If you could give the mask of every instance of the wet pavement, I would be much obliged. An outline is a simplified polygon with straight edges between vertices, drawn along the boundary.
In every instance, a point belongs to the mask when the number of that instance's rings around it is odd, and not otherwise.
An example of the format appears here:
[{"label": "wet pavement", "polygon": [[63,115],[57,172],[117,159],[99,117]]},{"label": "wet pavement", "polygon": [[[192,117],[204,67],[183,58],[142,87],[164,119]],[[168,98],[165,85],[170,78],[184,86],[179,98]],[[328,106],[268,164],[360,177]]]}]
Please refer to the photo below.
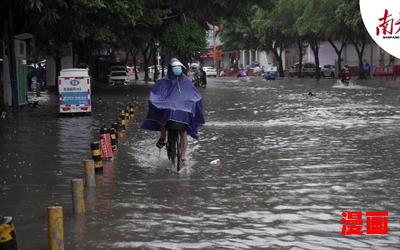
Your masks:
[{"label": "wet pavement", "polygon": [[[315,81],[310,79],[269,82],[258,80],[240,81],[233,78],[209,79],[209,86],[202,90],[207,123],[200,131],[200,140],[189,142],[189,171],[178,176],[165,170],[169,167],[165,152],[159,152],[155,145],[157,134],[138,129],[145,116],[149,86],[126,86],[98,90],[94,96],[94,110],[91,116],[59,117],[52,94],[49,101],[36,107],[26,107],[19,114],[0,122],[0,134],[2,141],[0,147],[0,213],[14,216],[20,249],[47,249],[47,206],[57,204],[64,207],[64,216],[66,249],[358,249],[397,249],[400,244],[400,222],[398,217],[400,200],[398,190],[400,175],[398,170],[400,137],[400,89],[384,86],[378,80],[344,86],[334,80]],[[89,144],[97,136],[100,125],[109,125],[129,102],[137,104],[137,114],[120,143],[117,159],[105,166],[103,174],[97,176],[97,188],[87,193],[87,213],[85,218],[77,218],[72,215],[70,179],[83,177],[83,160],[90,158]],[[341,211],[389,211],[389,235],[367,235],[341,236]],[[221,166],[211,166],[210,161],[221,159]]]}]

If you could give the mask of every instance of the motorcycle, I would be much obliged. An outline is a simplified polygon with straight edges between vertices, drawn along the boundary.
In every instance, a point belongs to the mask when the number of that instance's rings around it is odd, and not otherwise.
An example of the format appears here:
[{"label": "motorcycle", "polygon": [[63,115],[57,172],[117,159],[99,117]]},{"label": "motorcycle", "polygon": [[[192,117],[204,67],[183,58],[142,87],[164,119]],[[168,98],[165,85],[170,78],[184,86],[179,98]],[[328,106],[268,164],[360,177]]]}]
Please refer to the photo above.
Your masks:
[{"label": "motorcycle", "polygon": [[341,81],[344,85],[349,86],[350,81],[351,77],[351,73],[349,69],[348,68],[344,68],[341,73]]},{"label": "motorcycle", "polygon": [[341,81],[344,85],[348,86],[350,82],[350,76],[343,76],[341,80]]},{"label": "motorcycle", "polygon": [[201,75],[200,77],[200,73],[195,73],[193,76],[193,77],[192,81],[195,87],[197,88],[201,87],[204,88],[206,87],[206,83],[204,79],[202,79]]}]

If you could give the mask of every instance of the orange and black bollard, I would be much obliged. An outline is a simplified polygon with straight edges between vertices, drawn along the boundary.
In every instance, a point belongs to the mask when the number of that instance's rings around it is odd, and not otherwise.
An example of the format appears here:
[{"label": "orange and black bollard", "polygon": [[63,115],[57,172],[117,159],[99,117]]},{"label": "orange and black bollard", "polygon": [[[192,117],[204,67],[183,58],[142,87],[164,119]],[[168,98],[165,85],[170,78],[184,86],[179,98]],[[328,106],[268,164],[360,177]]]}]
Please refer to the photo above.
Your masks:
[{"label": "orange and black bollard", "polygon": [[130,119],[130,114],[129,107],[127,107],[125,111],[125,119],[128,123]]},{"label": "orange and black bollard", "polygon": [[112,150],[115,152],[116,150],[117,152],[117,146],[118,142],[117,133],[115,129],[114,128],[110,128],[109,131],[111,139]]},{"label": "orange and black bollard", "polygon": [[130,115],[128,114],[127,114],[125,109],[120,111],[122,112],[121,113],[120,117],[122,120],[122,117],[124,117],[125,123],[126,126],[128,123],[127,115],[128,116]]},{"label": "orange and black bollard", "polygon": [[16,239],[15,226],[14,226],[12,217],[6,216],[4,217],[0,217],[0,249],[3,250],[18,250],[17,240]]},{"label": "orange and black bollard", "polygon": [[126,123],[126,118],[125,114],[120,116],[121,122],[121,126],[120,127],[123,132],[126,128],[126,125],[127,121]]},{"label": "orange and black bollard", "polygon": [[117,137],[116,140],[117,138],[117,143],[118,141],[118,133],[120,129],[120,126],[118,121],[113,123],[112,123],[111,127],[114,129]]},{"label": "orange and black bollard", "polygon": [[99,172],[102,171],[103,166],[102,161],[101,155],[100,142],[96,141],[98,142],[95,142],[91,143],[91,146],[92,158],[94,162],[95,172]]},{"label": "orange and black bollard", "polygon": [[134,108],[131,103],[130,105],[129,103],[129,112],[131,119],[134,118]]}]

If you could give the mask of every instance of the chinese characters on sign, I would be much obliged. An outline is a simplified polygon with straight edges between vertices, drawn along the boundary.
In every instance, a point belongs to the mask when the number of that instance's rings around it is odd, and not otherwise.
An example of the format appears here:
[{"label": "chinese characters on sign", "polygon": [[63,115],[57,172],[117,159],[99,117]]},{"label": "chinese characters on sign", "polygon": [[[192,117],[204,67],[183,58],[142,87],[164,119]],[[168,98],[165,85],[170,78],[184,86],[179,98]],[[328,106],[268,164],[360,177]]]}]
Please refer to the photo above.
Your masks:
[{"label": "chinese characters on sign", "polygon": [[384,14],[382,18],[379,18],[380,23],[376,28],[376,34],[378,37],[381,33],[383,34],[383,38],[398,38],[398,36],[396,37],[391,36],[393,35],[397,35],[400,31],[400,20],[399,18],[396,22],[394,19],[387,9],[386,8]]},{"label": "chinese characters on sign", "polygon": [[[366,218],[365,223],[366,234],[388,234],[388,212],[366,212]],[[363,217],[362,219],[363,213],[361,212],[342,212],[342,220],[341,220],[343,224],[341,234],[344,235],[363,235]]]},{"label": "chinese characters on sign", "polygon": [[81,91],[81,88],[79,87],[65,87],[64,86],[63,91]]},{"label": "chinese characters on sign", "polygon": [[87,97],[83,96],[65,96],[61,99],[65,102],[68,101],[87,101],[88,99]]}]

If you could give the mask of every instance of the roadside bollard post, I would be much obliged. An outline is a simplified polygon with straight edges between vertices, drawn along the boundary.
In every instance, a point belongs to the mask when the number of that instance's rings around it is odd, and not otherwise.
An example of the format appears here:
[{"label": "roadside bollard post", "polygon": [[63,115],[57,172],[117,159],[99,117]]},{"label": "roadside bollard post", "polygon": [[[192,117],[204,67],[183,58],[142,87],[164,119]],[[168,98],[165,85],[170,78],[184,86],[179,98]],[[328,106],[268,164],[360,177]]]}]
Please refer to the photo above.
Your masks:
[{"label": "roadside bollard post", "polygon": [[52,250],[64,250],[64,238],[63,217],[63,210],[61,206],[50,206],[52,207],[48,207],[48,235],[49,249]]},{"label": "roadside bollard post", "polygon": [[115,123],[112,123],[111,127],[115,130],[116,140],[116,141],[118,145],[118,141],[119,127],[119,123],[117,122],[113,122]]},{"label": "roadside bollard post", "polygon": [[112,150],[115,152],[116,150],[117,152],[117,142],[118,144],[117,138],[117,134],[114,128],[110,128],[109,131],[111,139]]},{"label": "roadside bollard post", "polygon": [[86,187],[95,187],[96,185],[95,178],[95,174],[94,161],[92,160],[85,160],[85,175]]},{"label": "roadside bollard post", "polygon": [[5,217],[0,217],[0,249],[3,250],[18,250],[17,242],[16,238],[15,227],[13,223],[13,218],[9,216],[3,216]]},{"label": "roadside bollard post", "polygon": [[130,105],[129,103],[129,113],[131,118],[134,118],[134,108],[131,103]]},{"label": "roadside bollard post", "polygon": [[125,111],[125,118],[127,121],[128,123],[130,120],[130,114],[129,107],[127,107]]},{"label": "roadside bollard post", "polygon": [[118,126],[118,138],[119,140],[123,138],[124,138],[124,130],[122,122],[123,124],[123,120],[121,116],[120,119],[117,120]]},{"label": "roadside bollard post", "polygon": [[95,172],[99,172],[102,170],[103,166],[102,162],[100,146],[100,142],[96,141],[98,142],[95,142],[91,143],[91,146],[92,158],[94,162]]},{"label": "roadside bollard post", "polygon": [[83,179],[73,179],[71,182],[72,189],[73,207],[74,213],[75,215],[84,214],[85,212],[84,193],[84,188]]},{"label": "roadside bollard post", "polygon": [[123,132],[126,128],[126,116],[125,115],[121,115],[120,117],[121,121],[121,129]]},{"label": "roadside bollard post", "polygon": [[[126,115],[125,110],[121,110],[120,118],[122,119],[122,116],[124,120],[126,120]],[[126,125],[127,121],[125,121],[125,125]]]}]

